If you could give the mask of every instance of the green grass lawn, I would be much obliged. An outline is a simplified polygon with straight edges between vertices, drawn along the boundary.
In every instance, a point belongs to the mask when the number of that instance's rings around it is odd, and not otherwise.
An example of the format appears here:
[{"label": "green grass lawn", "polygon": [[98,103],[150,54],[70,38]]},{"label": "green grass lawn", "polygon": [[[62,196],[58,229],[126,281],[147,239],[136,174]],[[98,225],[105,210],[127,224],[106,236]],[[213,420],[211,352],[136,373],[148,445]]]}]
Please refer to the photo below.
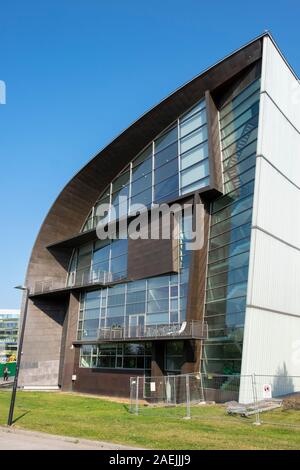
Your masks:
[{"label": "green grass lawn", "polygon": [[[277,410],[261,416],[271,422],[282,423],[281,427],[268,425],[253,426],[254,418],[234,418],[226,415],[225,408],[221,406],[200,406],[192,409],[193,419],[185,420],[179,416],[185,414],[180,408],[170,409],[156,409],[144,408],[145,413],[138,416],[131,415],[128,410],[128,405],[95,398],[62,393],[18,392],[15,411],[15,427],[80,438],[95,439],[154,449],[300,449],[300,412]],[[0,391],[0,425],[6,424],[10,395],[9,391]],[[299,428],[293,428],[283,425],[291,422],[299,424]]]}]

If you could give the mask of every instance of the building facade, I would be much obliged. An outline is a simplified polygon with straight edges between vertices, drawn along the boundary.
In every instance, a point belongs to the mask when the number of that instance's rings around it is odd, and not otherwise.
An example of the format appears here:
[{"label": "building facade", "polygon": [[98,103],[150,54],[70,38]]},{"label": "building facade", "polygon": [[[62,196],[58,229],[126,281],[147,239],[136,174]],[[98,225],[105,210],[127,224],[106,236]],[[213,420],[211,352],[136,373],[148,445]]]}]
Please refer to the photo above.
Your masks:
[{"label": "building facade", "polygon": [[[42,226],[33,249],[25,282],[30,288],[28,319],[26,325],[21,380],[24,386],[57,386],[63,389],[111,395],[129,395],[129,377],[136,375],[156,376],[204,371],[209,374],[297,374],[299,365],[295,359],[295,348],[300,335],[300,295],[296,280],[300,271],[298,203],[300,196],[300,92],[298,80],[278,49],[270,35],[266,33],[235,52],[183,86],[145,114],[96,155],[67,185],[53,204]],[[187,204],[194,209],[177,224],[175,215],[170,218],[172,230],[177,229],[178,237],[163,238],[164,217],[159,218],[157,237],[143,238],[122,237],[121,227],[136,220],[134,204],[143,204],[145,220],[149,220],[151,209],[161,203],[176,204],[180,207]],[[115,238],[103,241],[96,236],[99,221],[108,228],[116,225]],[[202,232],[202,245],[193,250],[188,249],[194,227]],[[103,203],[114,207],[107,215],[102,214]],[[201,207],[202,218],[198,220],[196,207]]]},{"label": "building facade", "polygon": [[20,319],[20,310],[16,309],[0,309],[0,363],[6,363],[9,361],[15,361],[16,359],[18,343],[19,319]]}]

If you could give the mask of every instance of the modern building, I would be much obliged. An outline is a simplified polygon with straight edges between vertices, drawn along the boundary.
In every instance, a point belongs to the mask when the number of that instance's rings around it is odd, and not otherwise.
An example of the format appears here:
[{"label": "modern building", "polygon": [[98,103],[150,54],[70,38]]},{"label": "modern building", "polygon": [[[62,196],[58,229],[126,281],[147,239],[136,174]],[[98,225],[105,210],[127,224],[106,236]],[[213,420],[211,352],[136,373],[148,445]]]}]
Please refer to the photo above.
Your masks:
[{"label": "modern building", "polygon": [[[269,33],[265,33],[194,78],[143,115],[87,163],[70,181],[56,199],[40,229],[28,266],[26,285],[31,287],[20,382],[25,386],[56,386],[62,389],[113,395],[129,395],[129,377],[136,375],[162,375],[204,371],[210,374],[300,374],[300,367],[294,357],[300,334],[300,89],[298,80]],[[192,218],[187,216],[180,228],[179,239],[125,239],[120,237],[107,241],[97,239],[96,227],[102,216],[100,212],[102,203],[113,203],[118,221],[123,221],[134,203],[144,203],[150,212],[153,203],[200,204],[204,214],[201,227],[204,238],[201,248],[191,251],[187,250]]]},{"label": "modern building", "polygon": [[17,351],[18,343],[18,335],[20,314],[20,310],[16,309],[0,309],[0,363],[5,363],[11,360],[11,361],[16,360]]}]

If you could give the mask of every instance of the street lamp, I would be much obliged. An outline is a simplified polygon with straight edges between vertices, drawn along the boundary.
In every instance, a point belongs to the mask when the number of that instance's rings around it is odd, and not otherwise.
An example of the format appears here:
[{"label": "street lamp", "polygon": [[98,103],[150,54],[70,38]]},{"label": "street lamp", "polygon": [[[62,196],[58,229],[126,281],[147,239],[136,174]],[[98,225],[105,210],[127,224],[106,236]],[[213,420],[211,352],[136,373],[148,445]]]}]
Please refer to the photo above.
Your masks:
[{"label": "street lamp", "polygon": [[20,333],[19,339],[18,350],[16,365],[16,369],[13,386],[10,406],[7,424],[11,426],[13,422],[13,418],[15,402],[16,395],[18,383],[18,379],[21,360],[22,354],[23,344],[25,329],[27,314],[28,306],[29,288],[25,286],[15,286],[15,288],[26,292],[25,302],[23,315]]}]

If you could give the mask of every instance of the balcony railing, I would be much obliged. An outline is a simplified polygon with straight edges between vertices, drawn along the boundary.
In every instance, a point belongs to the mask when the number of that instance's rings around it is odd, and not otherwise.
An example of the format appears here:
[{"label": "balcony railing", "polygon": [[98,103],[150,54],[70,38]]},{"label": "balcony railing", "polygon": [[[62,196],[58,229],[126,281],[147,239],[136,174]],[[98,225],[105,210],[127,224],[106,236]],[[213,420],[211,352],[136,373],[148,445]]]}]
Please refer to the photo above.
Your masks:
[{"label": "balcony railing", "polygon": [[101,270],[88,268],[89,269],[78,270],[74,272],[69,273],[68,280],[64,279],[55,279],[40,281],[35,282],[34,286],[31,288],[30,293],[32,295],[47,293],[58,290],[63,290],[69,288],[73,288],[86,286],[95,284],[106,285],[110,283],[116,282],[120,281],[125,278],[125,275]]},{"label": "balcony railing", "polygon": [[98,340],[103,342],[110,341],[124,341],[143,340],[166,339],[195,339],[204,340],[208,338],[208,328],[206,322],[198,321],[185,321],[181,323],[161,324],[142,326],[143,325],[124,327],[114,327],[100,328],[98,331]]}]

